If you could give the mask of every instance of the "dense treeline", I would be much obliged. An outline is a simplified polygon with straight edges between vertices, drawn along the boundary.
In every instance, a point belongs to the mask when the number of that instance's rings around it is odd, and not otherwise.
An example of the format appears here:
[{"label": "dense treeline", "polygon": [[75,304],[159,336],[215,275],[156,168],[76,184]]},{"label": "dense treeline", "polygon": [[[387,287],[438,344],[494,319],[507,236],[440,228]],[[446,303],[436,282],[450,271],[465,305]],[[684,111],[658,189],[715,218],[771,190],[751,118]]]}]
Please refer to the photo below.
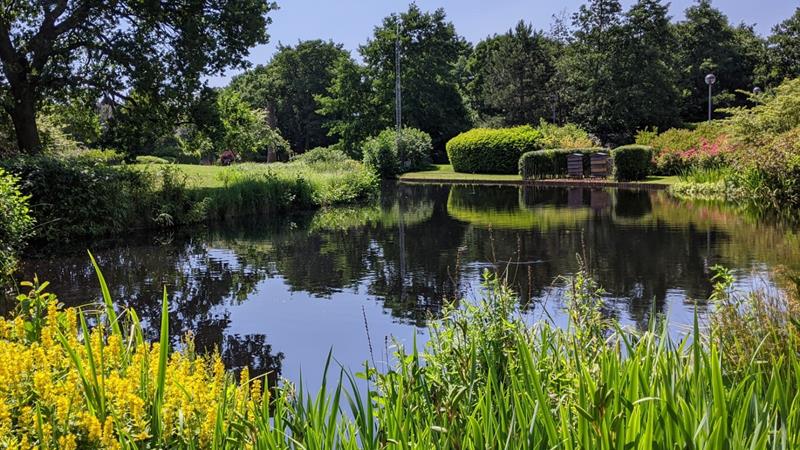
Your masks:
[{"label": "dense treeline", "polygon": [[[119,47],[152,46],[172,26],[180,36],[166,41],[164,58],[156,60],[144,53],[121,55],[118,49],[103,56],[109,65],[89,65],[90,70],[78,70],[76,64],[86,59],[91,46],[68,45],[72,37],[101,43],[103,26],[62,31],[48,49],[27,56],[23,50],[38,41],[28,33],[13,35],[17,60],[0,57],[4,69],[2,150],[34,153],[51,147],[86,146],[118,149],[131,159],[144,153],[188,161],[213,160],[227,149],[244,158],[273,160],[321,146],[336,145],[360,160],[364,141],[394,124],[395,42],[400,42],[403,124],[430,134],[437,159],[444,158],[444,144],[456,134],[474,127],[498,127],[547,122],[578,124],[607,144],[630,143],[638,130],[655,127],[662,130],[703,120],[707,113],[705,74],[714,73],[719,77],[712,94],[717,118],[725,107],[750,106],[747,94],[757,86],[767,90],[800,73],[800,10],[773,28],[770,37],[759,36],[749,24],[734,24],[708,0],[700,0],[685,11],[685,18],[675,21],[668,15],[668,4],[660,0],[640,0],[625,10],[618,0],[590,0],[569,17],[555,17],[549,31],[536,30],[523,19],[509,30],[471,44],[461,37],[442,9],[427,12],[412,3],[405,12],[385,17],[354,56],[333,41],[314,40],[279,46],[272,59],[235,77],[226,89],[203,87],[202,77],[243,65],[247,47],[266,41],[267,13],[276,6],[265,1],[210,1],[241,14],[209,22],[209,29],[220,29],[219,42],[189,42],[196,30],[186,16],[166,19],[152,11],[142,11],[142,24],[153,14],[157,29],[119,36]],[[14,102],[19,88],[13,63],[21,58],[43,64],[44,72],[29,74],[35,118],[36,131],[23,126]],[[97,6],[97,11],[119,20],[119,10]],[[88,26],[102,20],[81,15],[82,24]],[[9,17],[12,35],[21,16]],[[246,31],[234,37],[229,30],[237,26]],[[44,24],[50,16],[42,10],[37,17]],[[72,66],[57,59],[66,54]]]}]

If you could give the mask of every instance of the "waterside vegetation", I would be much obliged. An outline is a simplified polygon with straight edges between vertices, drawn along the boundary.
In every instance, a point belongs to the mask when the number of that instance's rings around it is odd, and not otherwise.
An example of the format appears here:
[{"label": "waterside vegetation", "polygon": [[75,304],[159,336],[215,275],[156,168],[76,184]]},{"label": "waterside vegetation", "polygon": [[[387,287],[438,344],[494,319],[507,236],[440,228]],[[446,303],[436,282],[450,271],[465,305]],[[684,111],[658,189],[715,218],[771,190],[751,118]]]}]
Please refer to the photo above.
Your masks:
[{"label": "waterside vegetation", "polygon": [[623,447],[652,448],[695,447],[766,448],[800,446],[800,365],[797,290],[771,297],[764,295],[737,296],[730,288],[732,277],[717,267],[712,299],[720,313],[702,326],[695,317],[694,328],[684,340],[672,340],[663,321],[652,320],[650,330],[639,332],[623,328],[603,315],[602,291],[584,270],[560,281],[566,288],[563,302],[569,313],[569,327],[560,329],[546,322],[529,324],[518,315],[516,297],[505,287],[502,276],[486,272],[482,300],[451,305],[440,321],[431,322],[431,339],[425,348],[399,346],[389,370],[378,370],[369,361],[358,375],[336,368],[330,356],[320,391],[308,392],[301,382],[266,385],[264,377],[251,378],[246,368],[237,380],[225,371],[218,354],[197,354],[190,334],[174,350],[169,338],[168,302],[164,294],[159,342],[148,343],[134,310],[117,311],[98,269],[103,302],[83,309],[62,309],[44,282],[25,283],[28,292],[19,296],[16,317],[0,320],[0,352],[9,363],[0,368],[3,383],[0,422],[2,444],[12,447],[67,448],[342,448],[481,448]]}]

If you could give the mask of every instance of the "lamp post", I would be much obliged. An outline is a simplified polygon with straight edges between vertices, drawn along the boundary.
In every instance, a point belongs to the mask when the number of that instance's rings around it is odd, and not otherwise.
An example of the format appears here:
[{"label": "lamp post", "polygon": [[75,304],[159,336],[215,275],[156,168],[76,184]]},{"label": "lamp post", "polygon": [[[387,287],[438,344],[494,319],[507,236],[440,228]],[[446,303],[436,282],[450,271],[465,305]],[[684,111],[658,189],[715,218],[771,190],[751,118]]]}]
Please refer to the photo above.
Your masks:
[{"label": "lamp post", "polygon": [[705,76],[705,82],[708,86],[708,121],[712,121],[712,87],[715,83],[717,79],[714,74],[709,74]]},{"label": "lamp post", "polygon": [[753,93],[754,95],[758,95],[762,93],[763,92],[761,88],[759,86],[755,86],[753,89]]}]

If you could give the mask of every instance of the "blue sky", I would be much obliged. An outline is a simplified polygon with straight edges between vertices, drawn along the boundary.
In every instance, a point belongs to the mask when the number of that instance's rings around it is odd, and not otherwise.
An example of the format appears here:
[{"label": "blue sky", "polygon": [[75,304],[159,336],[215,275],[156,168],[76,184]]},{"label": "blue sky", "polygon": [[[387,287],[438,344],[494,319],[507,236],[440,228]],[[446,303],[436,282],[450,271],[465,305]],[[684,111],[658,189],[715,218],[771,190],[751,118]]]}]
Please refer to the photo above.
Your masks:
[{"label": "blue sky", "polygon": [[[269,27],[270,43],[252,49],[249,60],[255,64],[265,64],[274,52],[277,43],[294,44],[299,40],[316,39],[332,40],[342,44],[355,55],[358,44],[364,43],[371,35],[374,27],[386,16],[393,12],[406,9],[409,1],[393,0],[277,0],[281,9],[271,14],[274,23]],[[417,0],[417,4],[425,11],[443,7],[459,34],[474,43],[491,34],[504,32],[521,19],[532,23],[535,28],[549,30],[552,15],[565,11],[570,16],[584,1],[578,0]],[[773,26],[789,17],[800,4],[797,0],[716,0],[712,4],[725,13],[733,23],[755,24],[757,32],[766,36]],[[680,20],[686,7],[693,4],[694,0],[672,0],[670,10],[673,20]],[[225,86],[234,72],[228,72],[225,76],[209,78],[211,86]],[[622,0],[623,6],[627,8],[634,0]]]}]

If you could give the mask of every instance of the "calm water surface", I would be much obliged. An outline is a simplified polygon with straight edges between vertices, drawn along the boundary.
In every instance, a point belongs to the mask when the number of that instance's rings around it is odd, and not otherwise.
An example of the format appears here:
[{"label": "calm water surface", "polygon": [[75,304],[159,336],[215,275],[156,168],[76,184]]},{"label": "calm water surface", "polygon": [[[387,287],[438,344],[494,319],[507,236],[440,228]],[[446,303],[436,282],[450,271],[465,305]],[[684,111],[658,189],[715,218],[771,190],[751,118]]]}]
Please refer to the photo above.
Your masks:
[{"label": "calm water surface", "polygon": [[357,371],[369,357],[380,363],[395,342],[426,341],[425,319],[437,316],[448,298],[474,298],[479,294],[481,274],[487,267],[506,269],[530,320],[564,321],[557,276],[572,274],[579,266],[579,254],[608,293],[609,314],[632,326],[645,327],[653,310],[666,316],[675,331],[691,322],[696,304],[702,314],[711,289],[709,268],[718,263],[733,269],[740,289],[774,285],[772,272],[779,267],[800,271],[800,235],[786,226],[759,224],[726,208],[678,201],[663,192],[475,186],[386,186],[379,202],[367,206],[324,210],[309,214],[267,219],[252,219],[200,229],[82,243],[53,255],[27,259],[21,277],[47,279],[64,304],[78,305],[98,300],[99,288],[85,249],[94,251],[116,301],[122,306],[135,308],[148,326],[158,325],[162,287],[166,286],[170,300],[170,330],[175,342],[186,332],[194,332],[198,349],[220,348],[229,368],[251,367],[251,373],[273,372],[297,381],[301,368],[306,380],[317,379],[330,349],[339,363]]}]

